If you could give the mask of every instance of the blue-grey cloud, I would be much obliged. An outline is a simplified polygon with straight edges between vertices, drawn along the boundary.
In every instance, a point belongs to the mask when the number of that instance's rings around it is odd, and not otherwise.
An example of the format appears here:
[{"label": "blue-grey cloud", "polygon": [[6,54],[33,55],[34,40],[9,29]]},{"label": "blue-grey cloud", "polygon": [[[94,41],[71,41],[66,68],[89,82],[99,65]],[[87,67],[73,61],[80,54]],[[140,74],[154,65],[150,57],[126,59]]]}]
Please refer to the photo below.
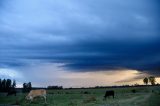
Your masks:
[{"label": "blue-grey cloud", "polygon": [[32,63],[38,64],[48,62],[59,63],[63,63],[65,68],[75,71],[87,71],[117,69],[134,69],[142,71],[146,71],[152,73],[159,73],[160,57],[160,50],[158,46],[160,43],[160,34],[159,7],[159,1],[157,0],[149,1],[151,0],[135,0],[137,1],[130,0],[126,1],[122,0],[114,0],[110,1],[108,0],[94,1],[90,0],[84,1],[72,0],[68,1],[50,0],[25,0],[21,1],[21,0],[6,1],[2,0],[0,3],[0,56],[0,67],[16,67],[29,65]]}]

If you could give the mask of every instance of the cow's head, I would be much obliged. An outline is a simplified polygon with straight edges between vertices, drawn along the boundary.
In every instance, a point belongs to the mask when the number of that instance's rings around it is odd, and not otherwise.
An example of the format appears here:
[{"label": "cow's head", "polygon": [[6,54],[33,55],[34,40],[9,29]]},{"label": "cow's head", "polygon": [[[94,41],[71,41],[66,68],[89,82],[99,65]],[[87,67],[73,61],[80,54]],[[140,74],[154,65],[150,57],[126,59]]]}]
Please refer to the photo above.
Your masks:
[{"label": "cow's head", "polygon": [[26,97],[27,100],[32,100],[33,99],[32,96],[28,95]]}]

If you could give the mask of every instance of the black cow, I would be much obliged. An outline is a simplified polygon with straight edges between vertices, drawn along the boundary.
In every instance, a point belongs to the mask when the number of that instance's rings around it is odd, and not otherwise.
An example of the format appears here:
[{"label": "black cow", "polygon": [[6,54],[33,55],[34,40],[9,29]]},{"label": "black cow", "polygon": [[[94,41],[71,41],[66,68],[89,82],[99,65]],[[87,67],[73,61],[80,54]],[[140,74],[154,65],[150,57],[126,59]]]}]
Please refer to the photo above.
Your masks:
[{"label": "black cow", "polygon": [[14,94],[16,97],[17,91],[14,89],[12,89],[8,91],[7,96],[12,95]]},{"label": "black cow", "polygon": [[114,99],[114,91],[112,90],[108,91],[107,90],[104,97],[104,101],[107,97],[112,96]]}]

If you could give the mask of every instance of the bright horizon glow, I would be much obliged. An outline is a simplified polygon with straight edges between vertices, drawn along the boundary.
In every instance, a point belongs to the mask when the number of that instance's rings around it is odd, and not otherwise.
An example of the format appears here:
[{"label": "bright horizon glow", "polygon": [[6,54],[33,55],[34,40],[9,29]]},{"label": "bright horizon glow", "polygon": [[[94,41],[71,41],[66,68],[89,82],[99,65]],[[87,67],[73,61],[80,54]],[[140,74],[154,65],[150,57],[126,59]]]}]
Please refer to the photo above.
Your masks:
[{"label": "bright horizon glow", "polygon": [[[62,69],[64,68],[58,67],[63,64],[45,64],[43,65],[37,66],[33,65],[32,67],[25,69],[21,70],[21,71],[25,70],[29,70],[24,72],[27,72],[25,73],[20,73],[20,71],[13,70],[12,71],[9,69],[0,69],[0,78],[8,78],[15,79],[17,82],[17,87],[22,87],[22,84],[25,82],[32,82],[32,86],[35,87],[46,87],[51,85],[55,85],[62,86],[65,88],[69,88],[71,87],[78,88],[85,87],[104,86],[110,86],[129,85],[133,85],[137,83],[138,84],[143,84],[143,78],[149,76],[149,74],[138,72],[140,71],[134,70],[123,70],[111,71],[113,70],[107,71],[103,71],[83,72],[76,72],[64,70]],[[159,83],[160,82],[160,78],[157,78],[157,83]],[[38,74],[37,71],[37,70],[39,70]],[[5,77],[4,75],[5,72]]]}]

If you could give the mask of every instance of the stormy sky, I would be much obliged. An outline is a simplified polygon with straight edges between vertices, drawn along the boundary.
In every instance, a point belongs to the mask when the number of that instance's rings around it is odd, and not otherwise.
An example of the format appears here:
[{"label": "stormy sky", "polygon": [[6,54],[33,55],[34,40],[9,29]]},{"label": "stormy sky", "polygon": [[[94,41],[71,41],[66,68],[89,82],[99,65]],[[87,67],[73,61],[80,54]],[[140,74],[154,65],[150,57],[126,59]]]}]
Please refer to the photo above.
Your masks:
[{"label": "stormy sky", "polygon": [[[64,85],[67,87],[72,86],[92,86],[97,84],[104,85],[114,84],[116,82],[141,78],[147,75],[151,75],[160,76],[160,47],[159,49],[160,41],[160,17],[159,13],[160,9],[160,4],[159,0],[84,0],[12,0],[0,0],[0,78],[8,78],[17,79],[18,82],[32,81],[35,85],[42,86],[57,84]],[[118,78],[112,83],[110,79],[103,79],[106,77],[114,78],[114,77]],[[120,75],[125,75],[124,78],[117,77],[118,73]],[[129,73],[133,74],[131,76],[124,73]],[[95,83],[91,82],[95,79]],[[87,78],[89,82],[86,82]]]}]

